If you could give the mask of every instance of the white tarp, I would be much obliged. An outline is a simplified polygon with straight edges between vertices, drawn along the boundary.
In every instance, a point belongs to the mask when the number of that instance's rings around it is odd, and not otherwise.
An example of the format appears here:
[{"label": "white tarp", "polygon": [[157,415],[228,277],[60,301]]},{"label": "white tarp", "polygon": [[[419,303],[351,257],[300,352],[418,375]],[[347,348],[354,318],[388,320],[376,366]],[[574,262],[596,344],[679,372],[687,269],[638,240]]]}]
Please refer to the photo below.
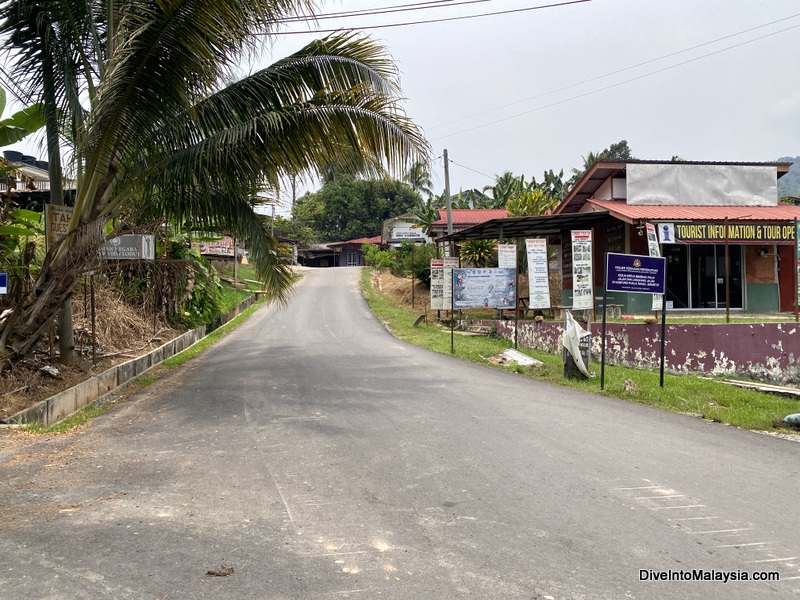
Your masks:
[{"label": "white tarp", "polygon": [[652,205],[663,206],[684,205],[707,206],[777,206],[777,168],[773,166],[660,164],[643,164],[633,163],[626,166],[627,190],[627,205]]},{"label": "white tarp", "polygon": [[590,333],[583,329],[577,321],[573,317],[570,311],[565,311],[565,330],[562,339],[562,345],[572,357],[579,370],[588,378],[595,376],[589,372],[583,360],[579,347],[581,338],[591,335]]}]

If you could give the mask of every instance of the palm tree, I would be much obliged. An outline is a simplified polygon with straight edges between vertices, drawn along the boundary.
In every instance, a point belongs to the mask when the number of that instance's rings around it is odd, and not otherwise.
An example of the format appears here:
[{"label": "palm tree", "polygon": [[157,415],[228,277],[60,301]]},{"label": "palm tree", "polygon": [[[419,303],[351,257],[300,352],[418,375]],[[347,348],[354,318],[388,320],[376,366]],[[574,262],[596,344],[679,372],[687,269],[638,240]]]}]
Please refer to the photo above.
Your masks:
[{"label": "palm tree", "polygon": [[284,0],[117,0],[6,0],[0,7],[0,42],[13,64],[8,74],[22,85],[24,94],[44,100],[72,141],[77,184],[73,219],[64,241],[50,249],[31,293],[25,296],[0,328],[0,344],[10,356],[27,353],[71,295],[79,274],[91,265],[103,240],[102,228],[119,216],[134,216],[153,211],[174,222],[223,229],[246,241],[258,273],[279,299],[285,299],[291,284],[290,270],[279,260],[278,245],[247,201],[248,191],[262,183],[274,189],[295,174],[317,172],[332,162],[375,176],[385,168],[401,171],[408,161],[427,158],[428,147],[420,130],[400,111],[397,71],[384,49],[370,39],[354,34],[336,34],[312,43],[291,56],[224,88],[219,84],[240,59],[275,31],[281,19],[308,9],[308,2]]},{"label": "palm tree", "polygon": [[405,175],[405,182],[409,184],[417,193],[428,197],[432,196],[432,181],[428,165],[422,161],[415,161],[410,167],[408,171]]}]

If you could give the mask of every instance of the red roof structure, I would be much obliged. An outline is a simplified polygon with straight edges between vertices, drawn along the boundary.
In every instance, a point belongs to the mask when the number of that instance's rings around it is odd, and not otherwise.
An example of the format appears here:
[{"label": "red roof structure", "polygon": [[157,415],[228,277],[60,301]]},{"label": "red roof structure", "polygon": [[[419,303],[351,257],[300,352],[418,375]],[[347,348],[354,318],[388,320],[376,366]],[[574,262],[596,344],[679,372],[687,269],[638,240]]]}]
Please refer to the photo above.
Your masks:
[{"label": "red roof structure", "polygon": [[[506,218],[508,215],[508,211],[504,209],[452,209],[452,224],[462,226],[471,226],[483,223],[490,220],[501,218]],[[439,209],[439,219],[431,225],[447,225],[447,213],[446,209]]]},{"label": "red roof structure", "polygon": [[623,200],[604,200],[588,199],[587,203],[596,210],[607,211],[614,217],[632,224],[647,220],[659,221],[706,220],[722,221],[726,218],[733,221],[792,221],[800,218],[800,206],[788,204],[779,204],[775,206],[709,206],[687,205],[629,205]]}]

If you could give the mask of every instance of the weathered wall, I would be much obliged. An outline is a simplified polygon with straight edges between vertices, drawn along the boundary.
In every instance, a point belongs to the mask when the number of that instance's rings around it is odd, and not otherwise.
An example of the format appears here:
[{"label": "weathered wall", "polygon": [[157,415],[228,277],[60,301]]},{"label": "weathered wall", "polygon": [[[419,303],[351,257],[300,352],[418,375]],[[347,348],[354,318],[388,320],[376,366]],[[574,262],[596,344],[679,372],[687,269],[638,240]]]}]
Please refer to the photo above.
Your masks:
[{"label": "weathered wall", "polygon": [[[781,382],[800,381],[800,325],[793,323],[753,323],[755,324],[667,325],[665,363],[667,369],[678,373],[697,372],[716,374],[749,374],[768,381]],[[660,359],[661,324],[625,323],[608,323],[607,328],[606,363],[637,367],[658,368]],[[533,348],[552,353],[560,351],[560,338],[564,325],[559,322],[520,321],[518,343],[522,347]],[[481,321],[484,325],[495,326],[500,335],[513,340],[514,321]],[[593,360],[599,360],[601,352],[601,325],[596,323],[591,325]]]}]

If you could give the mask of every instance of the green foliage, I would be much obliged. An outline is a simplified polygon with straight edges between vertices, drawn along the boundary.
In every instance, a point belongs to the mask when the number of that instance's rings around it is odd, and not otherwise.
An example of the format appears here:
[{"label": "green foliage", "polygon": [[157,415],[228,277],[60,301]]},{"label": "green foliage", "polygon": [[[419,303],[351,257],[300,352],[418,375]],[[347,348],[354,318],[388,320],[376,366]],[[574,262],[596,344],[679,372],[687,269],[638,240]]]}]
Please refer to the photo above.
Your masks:
[{"label": "green foliage", "polygon": [[214,269],[208,260],[201,256],[185,244],[179,241],[174,241],[169,244],[168,251],[168,259],[187,261],[188,267],[182,289],[178,289],[179,297],[179,309],[172,314],[172,322],[192,328],[215,323],[222,314],[222,301],[221,284]]},{"label": "green foliage", "polygon": [[[0,121],[0,147],[9,145],[19,141],[38,130],[44,126],[44,105],[40,104],[29,106]],[[2,114],[6,105],[6,91],[0,87],[0,114]]]},{"label": "green foliage", "polygon": [[341,241],[374,236],[380,234],[383,220],[409,211],[419,202],[419,197],[409,185],[392,179],[360,180],[348,175],[339,175],[314,194],[307,194],[298,200],[293,211],[294,217],[317,233],[319,238],[324,241]]},{"label": "green foliage", "polygon": [[411,242],[404,242],[401,251],[400,261],[401,261],[401,274],[405,276],[410,276],[412,272],[412,258],[413,260],[413,274],[416,279],[422,282],[426,285],[430,286],[430,260],[437,257],[437,248],[435,244],[428,244],[416,245]]},{"label": "green foliage", "polygon": [[497,240],[470,240],[460,244],[462,261],[463,260],[477,268],[496,267],[498,259],[497,254]]},{"label": "green foliage", "polygon": [[549,196],[540,188],[536,188],[531,190],[522,192],[510,198],[506,204],[506,208],[510,216],[537,216],[547,214],[558,206],[559,200],[557,197]]},{"label": "green foliage", "polygon": [[383,249],[376,245],[372,244],[363,244],[361,250],[364,255],[365,264],[375,269],[381,269],[386,268],[395,270],[397,265],[397,251],[393,248]]}]

